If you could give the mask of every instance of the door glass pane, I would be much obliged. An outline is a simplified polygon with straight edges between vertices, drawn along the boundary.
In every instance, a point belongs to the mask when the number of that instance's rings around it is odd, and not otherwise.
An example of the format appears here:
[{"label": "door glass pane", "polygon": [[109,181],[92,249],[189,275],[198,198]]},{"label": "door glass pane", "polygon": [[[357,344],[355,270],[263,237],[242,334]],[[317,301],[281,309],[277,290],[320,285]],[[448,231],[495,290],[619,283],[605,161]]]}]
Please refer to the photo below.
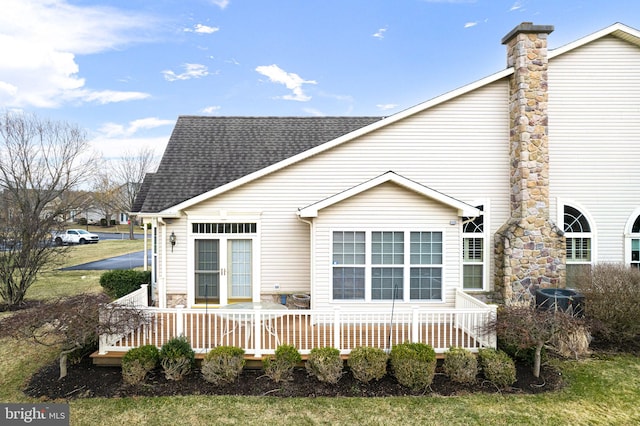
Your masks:
[{"label": "door glass pane", "polygon": [[201,300],[214,301],[219,299],[220,262],[219,255],[219,240],[196,240],[195,259],[195,272],[196,298]]},{"label": "door glass pane", "polygon": [[230,298],[251,298],[252,267],[251,269],[252,247],[252,240],[229,240],[228,245],[228,257],[230,284]]}]

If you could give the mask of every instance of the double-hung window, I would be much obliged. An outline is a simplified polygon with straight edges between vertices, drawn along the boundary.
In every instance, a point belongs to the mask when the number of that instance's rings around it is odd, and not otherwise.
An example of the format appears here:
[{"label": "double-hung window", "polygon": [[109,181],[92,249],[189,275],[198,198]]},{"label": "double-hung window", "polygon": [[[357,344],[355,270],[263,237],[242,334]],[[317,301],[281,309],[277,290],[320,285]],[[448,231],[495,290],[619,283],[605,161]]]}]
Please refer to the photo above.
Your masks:
[{"label": "double-hung window", "polygon": [[363,300],[365,296],[365,266],[366,262],[365,245],[365,232],[334,232],[333,237],[333,280],[333,299]]},{"label": "double-hung window", "polygon": [[[485,258],[484,253],[485,246],[484,223],[484,215],[473,218],[463,218],[463,290],[482,290],[484,286]],[[477,206],[478,209],[483,210],[483,206]]]},{"label": "double-hung window", "polygon": [[404,233],[400,232],[371,232],[372,243],[371,252],[372,261],[371,276],[371,298],[374,300],[380,300],[403,299],[404,249]]},{"label": "double-hung window", "polygon": [[333,285],[332,292],[334,300],[442,300],[443,232],[405,231],[333,231],[332,262]]},{"label": "double-hung window", "polygon": [[592,262],[592,236],[590,223],[585,215],[578,209],[568,205],[564,205],[564,229],[566,238],[567,274],[567,285],[571,287],[576,285],[579,279],[581,274],[589,270]]}]

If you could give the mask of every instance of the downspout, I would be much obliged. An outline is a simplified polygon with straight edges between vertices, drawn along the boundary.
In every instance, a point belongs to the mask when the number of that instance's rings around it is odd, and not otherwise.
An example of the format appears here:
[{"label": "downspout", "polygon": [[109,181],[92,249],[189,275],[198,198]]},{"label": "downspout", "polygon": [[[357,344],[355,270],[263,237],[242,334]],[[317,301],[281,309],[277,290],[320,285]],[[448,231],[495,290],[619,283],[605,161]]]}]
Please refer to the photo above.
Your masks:
[{"label": "downspout", "polygon": [[298,220],[304,223],[309,225],[311,237],[310,238],[310,293],[311,297],[309,309],[314,309],[315,299],[315,261],[315,238],[314,225],[312,220],[306,220],[301,217],[298,213],[297,216]]},{"label": "downspout", "polygon": [[[162,256],[161,261],[162,265],[161,270],[161,284],[159,294],[159,308],[166,308],[167,306],[166,296],[167,292],[166,285],[166,277],[167,269],[166,262],[167,258],[166,251],[166,243],[167,239],[166,230],[166,223],[162,218],[158,218],[158,224],[162,225],[161,246]],[[157,241],[156,246],[157,248]]]}]

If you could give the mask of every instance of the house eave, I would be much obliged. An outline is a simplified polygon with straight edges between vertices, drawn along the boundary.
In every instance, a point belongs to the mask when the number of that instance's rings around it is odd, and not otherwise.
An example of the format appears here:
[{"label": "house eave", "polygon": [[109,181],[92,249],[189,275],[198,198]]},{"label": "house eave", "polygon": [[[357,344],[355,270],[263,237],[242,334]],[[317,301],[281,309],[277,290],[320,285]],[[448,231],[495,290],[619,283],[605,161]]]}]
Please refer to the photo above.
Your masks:
[{"label": "house eave", "polygon": [[601,30],[567,44],[563,46],[549,51],[548,56],[549,59],[556,57],[585,45],[603,37],[611,35],[634,44],[640,47],[640,31],[620,23],[616,23]]},{"label": "house eave", "polygon": [[146,218],[163,218],[178,219],[183,215],[178,211],[162,211],[160,212],[133,212],[130,214],[137,217]]}]

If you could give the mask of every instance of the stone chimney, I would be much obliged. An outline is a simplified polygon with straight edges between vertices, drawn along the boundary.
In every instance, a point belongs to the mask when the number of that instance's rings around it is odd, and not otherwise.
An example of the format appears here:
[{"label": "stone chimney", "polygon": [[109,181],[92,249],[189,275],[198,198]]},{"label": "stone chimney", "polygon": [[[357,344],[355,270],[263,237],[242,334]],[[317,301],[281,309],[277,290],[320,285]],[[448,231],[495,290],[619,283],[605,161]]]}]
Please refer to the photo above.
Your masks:
[{"label": "stone chimney", "polygon": [[517,26],[501,40],[507,47],[507,66],[515,69],[509,81],[510,139],[510,218],[496,233],[496,277],[495,288],[497,297],[507,303],[521,299],[530,300],[538,287],[563,287],[565,279],[565,242],[562,231],[551,220],[549,214],[549,169],[547,95],[547,35],[553,31],[553,26],[537,25],[527,22]]}]

